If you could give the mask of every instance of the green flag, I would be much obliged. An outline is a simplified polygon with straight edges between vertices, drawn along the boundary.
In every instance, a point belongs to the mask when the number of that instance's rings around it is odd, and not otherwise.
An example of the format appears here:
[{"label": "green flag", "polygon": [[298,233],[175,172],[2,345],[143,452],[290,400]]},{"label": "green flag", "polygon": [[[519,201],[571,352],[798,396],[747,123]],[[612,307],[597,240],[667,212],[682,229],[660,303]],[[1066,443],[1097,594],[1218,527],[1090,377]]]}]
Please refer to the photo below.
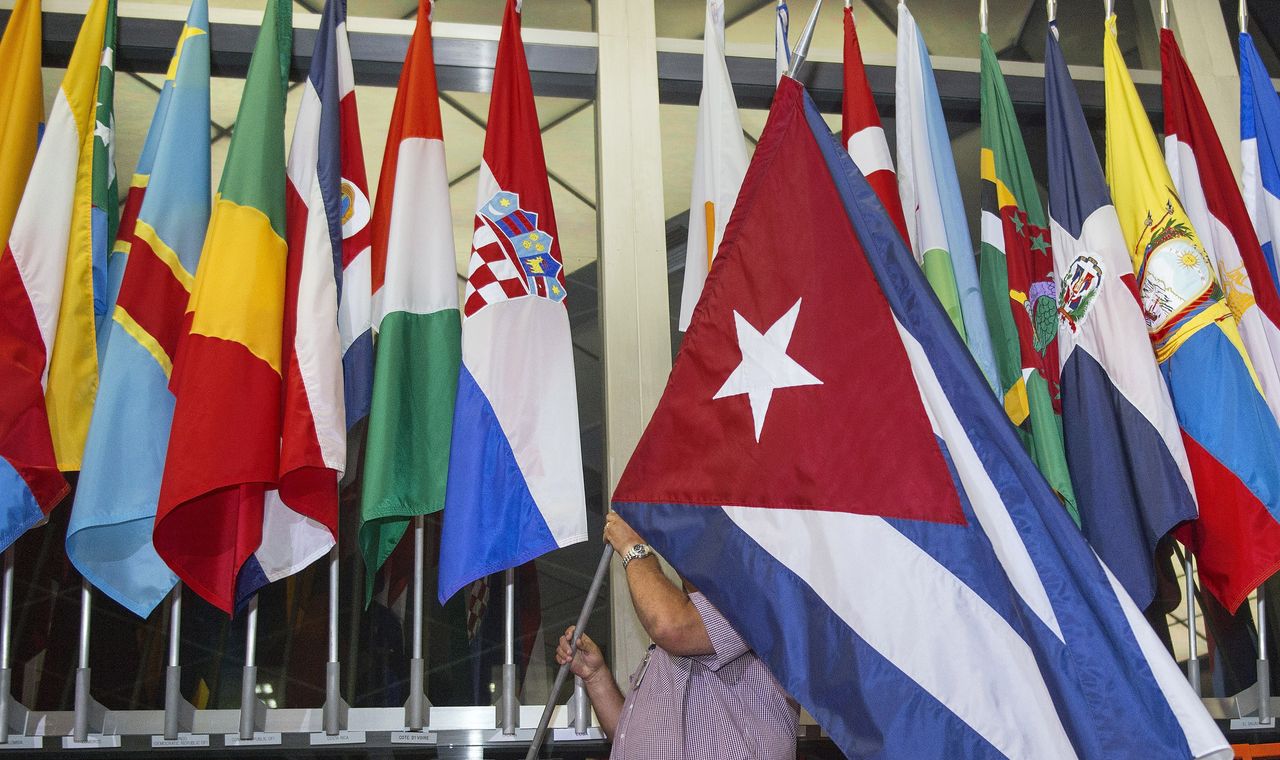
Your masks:
[{"label": "green flag", "polygon": [[123,272],[123,258],[112,255],[119,217],[119,199],[114,156],[114,58],[116,47],[117,10],[115,0],[109,0],[103,38],[103,45],[98,74],[92,159],[91,201],[94,310],[97,331],[99,360],[105,347],[106,325]]},{"label": "green flag", "polygon": [[1079,519],[1064,450],[1060,413],[1057,337],[1057,287],[1048,225],[1033,177],[1008,91],[987,34],[981,35],[981,219],[980,281],[994,348],[1005,410],[1022,435],[1023,442],[1077,524]]}]

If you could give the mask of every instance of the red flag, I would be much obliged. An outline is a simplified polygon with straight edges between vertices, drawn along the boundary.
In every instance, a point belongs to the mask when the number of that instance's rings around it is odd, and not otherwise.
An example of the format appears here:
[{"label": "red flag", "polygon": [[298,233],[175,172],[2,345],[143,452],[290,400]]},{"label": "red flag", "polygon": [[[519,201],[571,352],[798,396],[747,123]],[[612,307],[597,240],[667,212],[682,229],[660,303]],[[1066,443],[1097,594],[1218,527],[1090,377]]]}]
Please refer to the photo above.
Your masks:
[{"label": "red flag", "polygon": [[904,241],[909,239],[899,194],[896,176],[882,125],[866,75],[856,31],[852,8],[846,7],[844,11],[844,90],[842,132],[842,143],[885,207]]}]

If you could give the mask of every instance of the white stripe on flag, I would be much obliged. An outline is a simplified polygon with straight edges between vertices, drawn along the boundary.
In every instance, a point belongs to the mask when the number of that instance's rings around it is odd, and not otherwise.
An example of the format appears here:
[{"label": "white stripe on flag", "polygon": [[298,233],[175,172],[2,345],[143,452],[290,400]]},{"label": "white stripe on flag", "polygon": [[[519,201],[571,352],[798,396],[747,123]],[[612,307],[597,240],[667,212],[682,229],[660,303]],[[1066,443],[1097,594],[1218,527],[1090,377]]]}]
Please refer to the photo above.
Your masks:
[{"label": "white stripe on flag", "polygon": [[992,212],[984,209],[981,213],[981,241],[1005,253],[1005,247],[1003,221]]},{"label": "white stripe on flag", "polygon": [[861,173],[865,176],[869,176],[875,172],[885,170],[893,172],[894,167],[883,128],[879,126],[869,126],[851,135],[846,148]]}]

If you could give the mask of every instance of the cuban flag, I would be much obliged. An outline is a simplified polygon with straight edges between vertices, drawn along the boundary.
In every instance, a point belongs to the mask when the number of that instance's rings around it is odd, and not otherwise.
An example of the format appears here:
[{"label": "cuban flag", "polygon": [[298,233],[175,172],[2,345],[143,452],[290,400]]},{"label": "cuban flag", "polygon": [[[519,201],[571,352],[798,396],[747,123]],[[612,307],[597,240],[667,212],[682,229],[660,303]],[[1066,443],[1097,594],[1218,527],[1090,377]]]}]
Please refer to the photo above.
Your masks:
[{"label": "cuban flag", "polygon": [[1168,388],[1153,355],[1123,234],[1081,106],[1055,34],[1051,31],[1046,42],[1046,113],[1050,226],[1056,271],[1060,279],[1058,329],[1063,436],[1084,535],[1141,609],[1153,600],[1157,586],[1153,561],[1156,543],[1178,523],[1197,517],[1190,467]]},{"label": "cuban flag", "polygon": [[1213,257],[1227,303],[1238,322],[1241,337],[1252,363],[1255,377],[1273,414],[1280,418],[1280,298],[1233,173],[1201,95],[1171,30],[1161,29],[1161,43],[1165,124],[1165,160],[1183,205],[1207,252]]},{"label": "cuban flag", "polygon": [[798,84],[786,78],[778,91],[720,254],[657,409],[614,493],[614,507],[724,613],[787,690],[811,712],[848,756],[867,758],[1231,758],[1229,746],[1133,602],[1080,535],[1024,449],[981,373],[871,189]]},{"label": "cuban flag", "polygon": [[1250,35],[1242,32],[1239,36],[1239,63],[1241,86],[1241,118],[1242,179],[1244,199],[1274,283],[1280,281],[1274,248],[1280,236],[1280,100]]},{"label": "cuban flag", "polygon": [[441,604],[475,579],[525,563],[553,549],[586,540],[587,533],[575,380],[563,265],[536,112],[520,31],[520,12],[517,0],[508,0],[502,26],[479,183],[474,233],[463,307],[462,347],[441,541],[438,593]]}]

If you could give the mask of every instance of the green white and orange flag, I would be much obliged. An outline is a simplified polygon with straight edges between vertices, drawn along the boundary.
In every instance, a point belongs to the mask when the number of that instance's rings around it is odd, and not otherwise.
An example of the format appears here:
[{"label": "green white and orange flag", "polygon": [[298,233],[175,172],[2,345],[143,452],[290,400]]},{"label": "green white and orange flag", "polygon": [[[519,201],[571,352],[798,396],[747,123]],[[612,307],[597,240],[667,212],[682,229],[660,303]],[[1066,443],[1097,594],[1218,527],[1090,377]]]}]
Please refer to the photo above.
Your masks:
[{"label": "green white and orange flag", "polygon": [[1018,429],[1025,446],[1078,525],[1079,519],[1066,460],[1060,415],[1059,385],[1057,289],[1048,223],[1040,200],[1007,87],[988,36],[981,34],[981,244],[979,260],[980,279],[1005,411]]},{"label": "green white and orange flag", "polygon": [[287,77],[291,52],[292,18],[290,0],[269,0],[246,80],[234,132],[207,231],[186,314],[188,328],[180,341],[170,381],[176,400],[153,538],[154,548],[181,580],[214,605],[230,613],[241,597],[237,595],[238,580],[251,591],[263,582],[261,571],[250,559],[261,542],[267,501],[280,504],[276,491],[281,433],[282,330],[286,253],[284,114]]},{"label": "green white and orange flag", "polygon": [[366,600],[370,595],[376,575],[406,531],[410,518],[443,509],[461,347],[456,268],[443,138],[432,49],[430,0],[420,0],[417,26],[409,46],[396,97],[372,219],[372,281],[376,343],[376,363],[365,460],[359,542],[366,565]]}]

